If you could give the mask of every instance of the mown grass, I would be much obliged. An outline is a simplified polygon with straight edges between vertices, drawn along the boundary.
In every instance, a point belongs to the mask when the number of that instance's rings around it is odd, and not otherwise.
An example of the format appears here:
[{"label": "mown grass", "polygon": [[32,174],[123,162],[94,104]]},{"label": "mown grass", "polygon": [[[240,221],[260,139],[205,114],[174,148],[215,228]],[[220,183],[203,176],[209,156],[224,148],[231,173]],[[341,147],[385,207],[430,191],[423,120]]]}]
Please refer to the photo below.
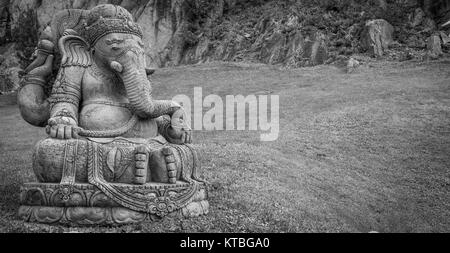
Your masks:
[{"label": "mown grass", "polygon": [[31,149],[36,142],[45,136],[42,129],[31,127],[21,119],[16,106],[4,105],[0,108],[1,133],[0,152],[0,232],[67,232],[71,231],[90,232],[366,232],[374,230],[381,232],[450,232],[450,226],[450,89],[449,61],[421,63],[368,62],[352,74],[346,74],[343,70],[333,66],[322,66],[284,71],[278,67],[252,64],[214,63],[158,70],[154,76],[156,95],[161,98],[169,98],[177,94],[184,94],[193,97],[193,87],[202,87],[204,96],[211,94],[221,95],[278,94],[280,98],[280,136],[275,142],[259,142],[259,132],[243,131],[195,131],[196,144],[203,154],[203,177],[209,181],[210,214],[199,218],[178,220],[168,218],[152,223],[118,227],[82,227],[54,226],[24,223],[17,218],[18,192],[21,183],[35,180],[31,168]]}]

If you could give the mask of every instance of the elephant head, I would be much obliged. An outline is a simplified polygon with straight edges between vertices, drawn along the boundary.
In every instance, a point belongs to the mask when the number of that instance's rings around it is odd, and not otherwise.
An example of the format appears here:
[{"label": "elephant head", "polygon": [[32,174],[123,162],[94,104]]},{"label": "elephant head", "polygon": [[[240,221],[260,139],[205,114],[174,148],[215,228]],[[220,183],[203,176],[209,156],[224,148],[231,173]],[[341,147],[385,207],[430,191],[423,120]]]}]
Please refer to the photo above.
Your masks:
[{"label": "elephant head", "polygon": [[136,35],[124,33],[110,33],[100,38],[93,47],[92,54],[94,63],[114,73],[122,79],[130,103],[133,107],[138,115],[145,117],[153,112],[155,106],[151,94],[152,89],[151,84],[147,76],[150,71],[146,67],[145,55],[144,50],[144,45],[140,37]]}]

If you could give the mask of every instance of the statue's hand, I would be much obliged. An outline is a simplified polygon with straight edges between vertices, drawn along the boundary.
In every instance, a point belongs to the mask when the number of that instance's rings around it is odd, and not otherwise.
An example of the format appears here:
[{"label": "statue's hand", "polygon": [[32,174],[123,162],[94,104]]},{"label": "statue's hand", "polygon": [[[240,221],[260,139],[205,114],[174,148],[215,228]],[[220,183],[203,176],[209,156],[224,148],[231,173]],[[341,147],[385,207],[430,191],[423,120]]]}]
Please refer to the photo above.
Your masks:
[{"label": "statue's hand", "polygon": [[192,143],[192,131],[191,129],[185,120],[186,117],[185,112],[182,108],[175,111],[171,117],[171,125],[168,129],[168,133],[169,135],[172,139],[176,140],[177,144]]},{"label": "statue's hand", "polygon": [[49,136],[53,138],[62,139],[68,139],[77,138],[79,137],[77,133],[78,128],[76,123],[74,119],[67,117],[62,116],[60,117],[55,117],[51,118],[48,120],[48,124],[46,128],[46,131]]}]

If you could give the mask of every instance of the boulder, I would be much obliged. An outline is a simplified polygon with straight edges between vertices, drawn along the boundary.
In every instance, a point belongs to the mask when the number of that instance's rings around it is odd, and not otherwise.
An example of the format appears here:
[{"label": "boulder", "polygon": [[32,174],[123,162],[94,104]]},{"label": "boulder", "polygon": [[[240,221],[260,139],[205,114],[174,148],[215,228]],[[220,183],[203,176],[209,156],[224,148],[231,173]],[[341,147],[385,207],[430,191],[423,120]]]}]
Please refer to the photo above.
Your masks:
[{"label": "boulder", "polygon": [[424,20],[425,16],[425,13],[421,8],[417,8],[414,13],[412,19],[411,25],[412,27],[416,27],[420,25]]},{"label": "boulder", "polygon": [[351,73],[355,71],[356,69],[360,64],[361,63],[357,60],[351,57],[347,62],[347,64],[346,69],[347,73]]},{"label": "boulder", "polygon": [[391,43],[393,43],[393,37],[394,27],[385,20],[381,19],[377,19],[375,20],[371,20],[367,21],[363,30],[361,37],[361,41],[362,47],[375,57],[382,56]]},{"label": "boulder", "polygon": [[264,43],[262,43],[263,47],[262,45],[260,56],[260,60],[265,63],[271,64],[275,64],[282,63],[282,62],[285,58],[284,50],[286,43],[287,38],[285,34],[284,34],[280,31],[271,34],[271,36],[266,38]]},{"label": "boulder", "polygon": [[436,22],[431,18],[427,17],[427,19],[426,17],[422,24],[424,28],[423,32],[431,32],[436,30],[437,28]]},{"label": "boulder", "polygon": [[439,32],[440,37],[442,42],[442,45],[445,45],[450,44],[450,37],[445,33],[441,31],[442,32]]},{"label": "boulder", "polygon": [[323,64],[328,60],[328,56],[327,39],[326,35],[319,31],[310,31],[303,34],[297,31],[294,36],[289,36],[286,40],[286,44],[287,52],[284,58],[284,65],[291,67],[298,67],[313,66]]},{"label": "boulder", "polygon": [[428,55],[432,58],[437,58],[443,54],[442,49],[441,39],[439,35],[435,34],[431,36],[430,36],[427,41],[427,45]]},{"label": "boulder", "polygon": [[326,39],[326,35],[320,32],[315,32],[311,37],[311,41],[310,43],[306,43],[305,47],[307,55],[306,55],[310,60],[309,65],[317,65],[322,64],[327,60],[328,56],[328,52],[326,44],[327,37]]}]

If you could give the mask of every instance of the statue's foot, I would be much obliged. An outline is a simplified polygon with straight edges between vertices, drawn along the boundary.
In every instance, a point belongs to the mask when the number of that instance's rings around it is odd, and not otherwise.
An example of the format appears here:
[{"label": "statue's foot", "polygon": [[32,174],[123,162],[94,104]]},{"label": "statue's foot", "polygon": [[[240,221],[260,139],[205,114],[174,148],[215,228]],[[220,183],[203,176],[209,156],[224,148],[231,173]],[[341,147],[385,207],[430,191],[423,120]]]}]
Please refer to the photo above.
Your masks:
[{"label": "statue's foot", "polygon": [[175,184],[177,181],[178,173],[176,160],[173,148],[168,147],[164,147],[160,149],[153,151],[150,158],[149,162],[149,166],[151,173],[151,182],[157,182]]},{"label": "statue's foot", "polygon": [[162,150],[162,152],[165,158],[166,166],[168,174],[168,182],[172,184],[175,184],[177,179],[176,180],[177,175],[177,171],[175,162],[176,162],[174,154],[172,149],[168,147],[164,147]]},{"label": "statue's foot", "polygon": [[135,174],[134,183],[142,185],[146,183],[147,181],[148,175],[147,177],[148,166],[149,154],[145,146],[138,146],[137,148],[136,146],[135,161]]}]

